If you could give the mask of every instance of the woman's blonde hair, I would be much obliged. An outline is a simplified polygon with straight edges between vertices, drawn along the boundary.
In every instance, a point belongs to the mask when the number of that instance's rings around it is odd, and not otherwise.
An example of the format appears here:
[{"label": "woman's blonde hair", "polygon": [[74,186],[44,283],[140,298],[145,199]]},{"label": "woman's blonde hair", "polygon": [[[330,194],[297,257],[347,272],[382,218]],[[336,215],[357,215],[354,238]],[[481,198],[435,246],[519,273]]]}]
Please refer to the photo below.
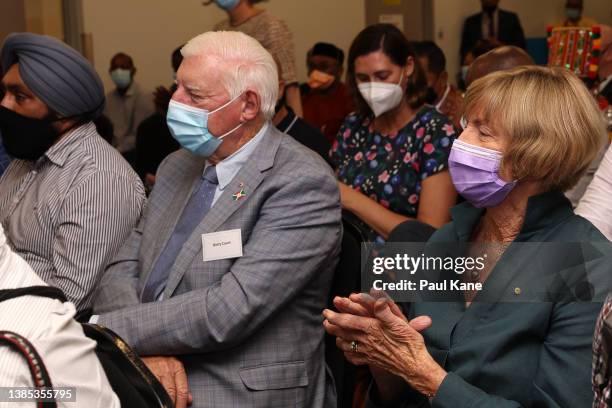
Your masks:
[{"label": "woman's blonde hair", "polygon": [[514,179],[539,181],[547,191],[566,191],[577,183],[595,157],[606,137],[606,125],[594,99],[580,79],[565,69],[527,66],[490,74],[472,83],[467,92],[465,100],[465,115],[469,120],[475,115],[492,126],[493,130],[502,132],[510,138],[501,164],[510,170]]}]

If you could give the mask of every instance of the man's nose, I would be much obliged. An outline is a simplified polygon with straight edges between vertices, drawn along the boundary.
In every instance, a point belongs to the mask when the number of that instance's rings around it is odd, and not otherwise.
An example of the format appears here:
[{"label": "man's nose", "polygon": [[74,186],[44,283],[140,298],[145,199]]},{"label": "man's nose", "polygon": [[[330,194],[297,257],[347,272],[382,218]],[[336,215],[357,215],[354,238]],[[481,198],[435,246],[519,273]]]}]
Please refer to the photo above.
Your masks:
[{"label": "man's nose", "polygon": [[1,106],[8,109],[13,110],[14,110],[14,99],[8,92],[6,93],[5,93],[1,100],[0,105]]},{"label": "man's nose", "polygon": [[184,90],[185,89],[180,86],[179,86],[176,91],[172,94],[172,98],[171,99],[181,103],[188,104],[187,99],[188,101],[188,98]]}]

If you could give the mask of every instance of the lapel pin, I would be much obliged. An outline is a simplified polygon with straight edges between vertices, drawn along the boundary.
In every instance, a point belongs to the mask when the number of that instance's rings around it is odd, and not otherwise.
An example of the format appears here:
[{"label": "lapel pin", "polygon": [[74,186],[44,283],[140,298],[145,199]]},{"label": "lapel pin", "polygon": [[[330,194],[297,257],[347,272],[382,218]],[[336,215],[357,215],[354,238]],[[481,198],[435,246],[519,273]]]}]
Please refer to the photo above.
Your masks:
[{"label": "lapel pin", "polygon": [[247,196],[247,194],[245,190],[241,188],[240,191],[239,191],[232,195],[234,201],[237,201]]}]

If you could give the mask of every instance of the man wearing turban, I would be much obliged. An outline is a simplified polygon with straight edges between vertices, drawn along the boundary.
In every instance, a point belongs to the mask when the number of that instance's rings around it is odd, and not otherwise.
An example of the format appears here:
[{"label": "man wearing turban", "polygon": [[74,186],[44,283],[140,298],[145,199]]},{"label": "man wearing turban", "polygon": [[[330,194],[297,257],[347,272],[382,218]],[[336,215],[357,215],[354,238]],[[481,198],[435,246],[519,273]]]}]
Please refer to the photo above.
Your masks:
[{"label": "man wearing turban", "polygon": [[4,149],[14,158],[0,181],[0,219],[12,248],[25,259],[44,281],[61,289],[81,313],[89,308],[94,290],[104,269],[138,221],[145,199],[143,187],[139,179],[119,153],[99,136],[92,121],[98,117],[104,108],[104,93],[101,80],[89,62],[80,54],[62,42],[51,37],[28,33],[13,33],[6,38],[0,53],[2,85],[5,92],[0,105],[0,131]]}]

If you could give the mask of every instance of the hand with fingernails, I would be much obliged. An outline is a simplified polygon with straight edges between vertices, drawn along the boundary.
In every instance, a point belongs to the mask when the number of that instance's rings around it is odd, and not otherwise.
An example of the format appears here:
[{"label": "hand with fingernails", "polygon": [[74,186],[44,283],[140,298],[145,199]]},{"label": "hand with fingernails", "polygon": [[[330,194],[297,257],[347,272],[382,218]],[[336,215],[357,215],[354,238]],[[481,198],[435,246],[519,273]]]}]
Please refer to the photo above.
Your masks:
[{"label": "hand with fingernails", "polygon": [[378,294],[371,295],[363,294],[351,294],[348,298],[336,297],[333,302],[339,313],[326,309],[323,313],[325,330],[330,334],[336,336],[336,344],[343,352],[348,361],[356,365],[369,365],[382,397],[389,379],[389,373],[400,378],[414,389],[430,398],[434,396],[447,373],[432,357],[427,350],[423,337],[419,332],[429,328],[433,321],[427,316],[420,316],[408,321],[398,306],[392,300]]}]

